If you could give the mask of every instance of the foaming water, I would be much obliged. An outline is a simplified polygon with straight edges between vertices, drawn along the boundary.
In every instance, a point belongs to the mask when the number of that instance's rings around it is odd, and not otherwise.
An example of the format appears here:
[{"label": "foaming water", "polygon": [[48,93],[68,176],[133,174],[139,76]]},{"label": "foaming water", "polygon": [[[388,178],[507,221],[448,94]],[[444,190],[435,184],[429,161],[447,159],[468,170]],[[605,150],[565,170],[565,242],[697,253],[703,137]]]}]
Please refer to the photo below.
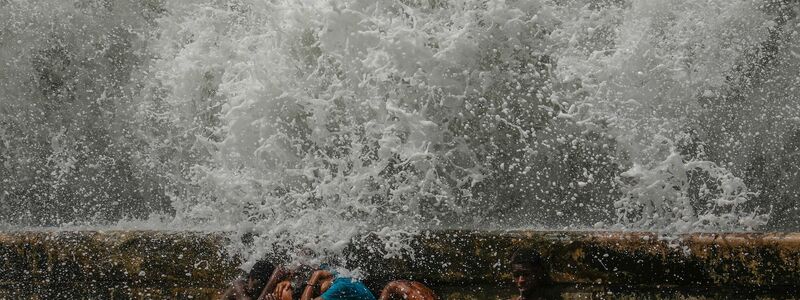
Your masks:
[{"label": "foaming water", "polygon": [[651,230],[667,232],[797,229],[798,123],[800,48],[796,5],[771,1],[444,1],[362,0],[330,2],[306,1],[78,1],[57,3],[0,0],[0,90],[0,185],[1,221],[9,228],[56,226],[63,228],[182,228],[232,232],[236,237],[254,235],[253,243],[232,245],[254,257],[291,248],[290,256],[330,257],[342,252],[353,239],[373,235],[386,242],[380,252],[390,256],[409,251],[408,238],[423,229],[452,228],[506,229],[510,228]]}]

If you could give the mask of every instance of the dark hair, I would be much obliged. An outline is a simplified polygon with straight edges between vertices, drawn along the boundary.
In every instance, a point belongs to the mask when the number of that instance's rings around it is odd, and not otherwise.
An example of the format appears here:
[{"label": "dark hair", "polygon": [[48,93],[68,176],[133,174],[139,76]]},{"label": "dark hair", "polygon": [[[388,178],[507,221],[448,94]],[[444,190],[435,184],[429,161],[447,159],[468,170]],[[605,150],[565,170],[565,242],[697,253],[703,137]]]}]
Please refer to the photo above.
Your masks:
[{"label": "dark hair", "polygon": [[266,282],[275,270],[275,265],[274,265],[268,261],[264,260],[258,260],[253,266],[250,271],[248,276],[252,278]]},{"label": "dark hair", "polygon": [[258,297],[269,279],[274,271],[276,267],[275,265],[266,260],[259,260],[253,265],[248,274],[248,277],[256,281],[255,285],[248,293],[250,297],[254,298]]},{"label": "dark hair", "polygon": [[521,247],[516,250],[512,255],[511,260],[511,264],[520,264],[536,266],[544,268],[545,266],[545,260],[539,252],[535,249],[531,247]]}]

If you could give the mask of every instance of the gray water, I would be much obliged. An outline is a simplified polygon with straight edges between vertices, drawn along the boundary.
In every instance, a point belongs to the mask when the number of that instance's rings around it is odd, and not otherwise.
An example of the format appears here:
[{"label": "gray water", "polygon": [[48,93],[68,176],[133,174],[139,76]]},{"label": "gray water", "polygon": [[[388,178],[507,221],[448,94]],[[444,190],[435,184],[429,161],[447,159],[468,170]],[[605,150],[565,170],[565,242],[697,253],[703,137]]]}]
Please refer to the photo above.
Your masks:
[{"label": "gray water", "polygon": [[409,250],[406,237],[428,228],[508,228],[649,230],[667,232],[774,230],[799,230],[800,152],[800,38],[797,3],[789,1],[545,1],[465,1],[357,0],[332,3],[313,1],[135,1],[117,0],[33,1],[1,0],[0,11],[0,218],[3,228],[145,228],[218,230],[257,235],[253,255],[263,255],[267,244],[318,249],[314,257],[339,253],[354,236],[370,233],[383,237],[387,256]]}]

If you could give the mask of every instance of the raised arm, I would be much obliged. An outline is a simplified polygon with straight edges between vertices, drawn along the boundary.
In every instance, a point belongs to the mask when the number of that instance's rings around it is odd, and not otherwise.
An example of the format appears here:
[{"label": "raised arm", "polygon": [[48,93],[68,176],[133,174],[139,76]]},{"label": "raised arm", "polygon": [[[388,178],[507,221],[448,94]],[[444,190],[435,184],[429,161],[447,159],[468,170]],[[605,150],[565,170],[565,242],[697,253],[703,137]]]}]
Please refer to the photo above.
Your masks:
[{"label": "raised arm", "polygon": [[261,293],[258,298],[258,300],[262,300],[269,299],[269,295],[273,294],[273,293],[280,282],[286,280],[293,273],[282,266],[278,266],[273,272]]},{"label": "raised arm", "polygon": [[333,279],[333,274],[328,271],[322,270],[316,270],[312,275],[308,282],[306,287],[300,299],[300,300],[304,300],[321,299],[320,295],[324,291],[323,284],[328,283]]}]

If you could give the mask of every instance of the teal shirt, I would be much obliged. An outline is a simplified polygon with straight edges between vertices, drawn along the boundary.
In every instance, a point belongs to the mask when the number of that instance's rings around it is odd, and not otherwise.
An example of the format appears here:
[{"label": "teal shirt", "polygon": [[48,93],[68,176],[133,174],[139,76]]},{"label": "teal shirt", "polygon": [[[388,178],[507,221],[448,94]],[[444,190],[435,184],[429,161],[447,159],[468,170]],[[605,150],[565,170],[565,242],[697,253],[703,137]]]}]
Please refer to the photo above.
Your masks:
[{"label": "teal shirt", "polygon": [[336,277],[329,288],[320,297],[325,300],[374,300],[376,299],[366,286],[361,282],[348,277]]}]

